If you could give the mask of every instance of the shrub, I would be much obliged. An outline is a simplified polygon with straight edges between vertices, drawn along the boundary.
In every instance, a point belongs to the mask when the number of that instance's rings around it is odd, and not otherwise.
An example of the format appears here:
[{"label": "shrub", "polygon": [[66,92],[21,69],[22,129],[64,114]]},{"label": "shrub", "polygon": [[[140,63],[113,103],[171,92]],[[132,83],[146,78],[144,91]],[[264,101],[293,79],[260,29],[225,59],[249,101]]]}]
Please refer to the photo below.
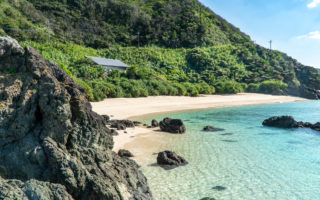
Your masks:
[{"label": "shrub", "polygon": [[260,84],[252,83],[251,82],[248,86],[246,91],[248,92],[255,93],[259,92],[259,90]]},{"label": "shrub", "polygon": [[240,93],[244,91],[240,83],[233,81],[226,80],[224,81],[220,81],[215,84],[215,86],[217,93],[224,94],[233,94]]},{"label": "shrub", "polygon": [[274,80],[270,80],[268,81],[264,81],[260,84],[259,91],[263,93],[279,94],[283,93],[281,92],[288,87],[288,85],[280,81]]}]

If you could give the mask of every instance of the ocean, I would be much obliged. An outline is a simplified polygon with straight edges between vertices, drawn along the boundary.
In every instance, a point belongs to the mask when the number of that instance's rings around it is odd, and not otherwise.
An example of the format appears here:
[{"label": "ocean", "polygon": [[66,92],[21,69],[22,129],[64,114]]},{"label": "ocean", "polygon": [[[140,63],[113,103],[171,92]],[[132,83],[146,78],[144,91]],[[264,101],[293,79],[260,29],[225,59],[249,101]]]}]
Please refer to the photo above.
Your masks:
[{"label": "ocean", "polygon": [[[291,115],[298,121],[306,121],[314,123],[320,120],[320,101],[306,102],[224,108],[195,111],[157,116],[152,118],[160,120],[165,117],[178,118],[183,120],[187,128],[186,134],[166,138],[160,142],[163,149],[175,151],[179,155],[185,158],[189,163],[188,165],[170,170],[165,170],[155,164],[148,164],[142,165],[142,170],[147,177],[154,196],[156,200],[168,199],[179,200],[198,200],[208,197],[220,200],[320,200],[320,132],[309,129],[283,129],[266,127],[262,127],[263,120],[272,116]],[[203,127],[208,125],[225,129],[224,131],[214,132],[202,132]],[[150,122],[151,118],[144,120]]]}]

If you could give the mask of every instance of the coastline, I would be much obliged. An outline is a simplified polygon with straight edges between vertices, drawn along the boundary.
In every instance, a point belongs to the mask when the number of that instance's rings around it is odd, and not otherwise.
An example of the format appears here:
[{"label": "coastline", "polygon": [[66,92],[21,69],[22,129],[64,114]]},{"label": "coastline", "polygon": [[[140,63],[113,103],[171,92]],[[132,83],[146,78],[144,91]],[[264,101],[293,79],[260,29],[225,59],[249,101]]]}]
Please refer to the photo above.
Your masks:
[{"label": "coastline", "polygon": [[[107,114],[113,119],[133,119],[138,120],[144,118],[167,113],[173,113],[214,108],[229,107],[267,104],[269,104],[308,101],[308,99],[288,96],[278,96],[261,94],[247,93],[240,93],[242,94],[228,95],[206,95],[199,97],[160,96],[155,97],[133,98],[127,98],[107,99],[101,102],[91,103],[94,111],[100,114]],[[126,149],[130,151],[135,155],[134,159],[140,164],[149,164],[153,163],[156,156],[155,153],[162,151],[162,142],[158,141],[164,141],[177,136],[173,134],[163,133],[157,128],[149,129],[143,126],[132,128],[128,128],[125,133],[122,131],[118,131],[119,135],[114,137],[114,146],[113,151],[117,152],[120,149]]]},{"label": "coastline", "polygon": [[180,112],[205,109],[227,107],[254,105],[266,104],[308,101],[308,99],[298,97],[269,95],[252,93],[238,93],[240,94],[224,95],[203,95],[199,97],[173,96],[156,96],[136,98],[123,98],[105,99],[104,101],[91,103],[94,111],[101,115],[105,114],[109,115],[113,119],[138,119],[144,116],[153,115],[157,115],[165,113]]}]

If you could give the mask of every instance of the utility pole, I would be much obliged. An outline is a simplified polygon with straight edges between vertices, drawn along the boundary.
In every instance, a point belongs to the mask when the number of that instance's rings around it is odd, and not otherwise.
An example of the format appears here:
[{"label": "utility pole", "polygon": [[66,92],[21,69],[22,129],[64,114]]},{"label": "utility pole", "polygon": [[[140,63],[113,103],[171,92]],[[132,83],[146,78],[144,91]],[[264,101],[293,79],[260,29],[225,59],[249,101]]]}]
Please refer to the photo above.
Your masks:
[{"label": "utility pole", "polygon": [[139,31],[137,32],[138,36],[138,47],[140,47],[140,32]]},{"label": "utility pole", "polygon": [[48,40],[49,43],[50,41],[50,26],[51,24],[49,20],[48,19],[47,26]]},{"label": "utility pole", "polygon": [[272,40],[269,41],[270,45],[270,50],[272,50]]}]

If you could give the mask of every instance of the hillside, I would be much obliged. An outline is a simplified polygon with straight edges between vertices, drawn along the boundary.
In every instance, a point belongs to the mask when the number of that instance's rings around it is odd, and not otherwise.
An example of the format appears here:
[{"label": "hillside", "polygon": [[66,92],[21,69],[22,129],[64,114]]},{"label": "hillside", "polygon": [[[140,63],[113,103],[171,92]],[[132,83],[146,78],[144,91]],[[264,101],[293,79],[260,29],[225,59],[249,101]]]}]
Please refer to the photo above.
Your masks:
[{"label": "hillside", "polygon": [[[6,29],[0,31],[0,35],[10,35],[37,49],[47,59],[57,62],[85,88],[87,94],[91,100],[100,100],[106,97],[133,97],[153,95],[191,95],[220,93],[255,92],[295,95],[315,99],[319,99],[320,79],[320,74],[315,68],[305,66],[283,53],[276,51],[271,51],[253,43],[248,36],[219,16],[195,0],[132,0],[128,1],[120,0],[81,0],[77,1],[21,0],[12,2],[4,0],[0,5],[0,26],[14,28],[10,30]],[[107,75],[102,68],[96,67],[83,57],[94,55],[120,59],[133,66],[126,74],[117,72]],[[50,19],[50,43],[47,43],[48,37],[46,25]]]}]

